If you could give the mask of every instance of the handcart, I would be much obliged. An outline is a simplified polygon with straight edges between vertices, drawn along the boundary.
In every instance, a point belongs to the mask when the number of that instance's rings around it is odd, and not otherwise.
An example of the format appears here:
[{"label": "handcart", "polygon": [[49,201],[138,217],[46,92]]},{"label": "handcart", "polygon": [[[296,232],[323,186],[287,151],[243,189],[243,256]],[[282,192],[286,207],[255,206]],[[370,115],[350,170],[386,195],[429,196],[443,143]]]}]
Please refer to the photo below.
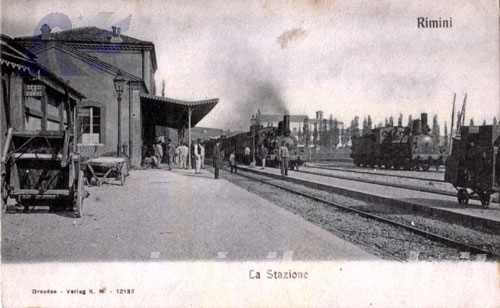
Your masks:
[{"label": "handcart", "polygon": [[122,187],[125,182],[126,176],[128,176],[128,162],[126,158],[122,157],[98,157],[87,160],[86,165],[86,172],[89,183],[94,184],[99,186],[105,183],[119,183]]}]

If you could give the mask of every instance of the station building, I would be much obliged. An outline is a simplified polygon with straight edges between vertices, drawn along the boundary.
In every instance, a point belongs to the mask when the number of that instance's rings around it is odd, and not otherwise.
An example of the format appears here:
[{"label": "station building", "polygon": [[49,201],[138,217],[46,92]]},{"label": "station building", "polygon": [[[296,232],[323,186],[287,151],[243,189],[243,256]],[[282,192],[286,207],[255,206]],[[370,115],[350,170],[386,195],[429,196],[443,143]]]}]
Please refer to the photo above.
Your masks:
[{"label": "station building", "polygon": [[[26,48],[37,57],[38,61],[66,81],[74,88],[87,97],[79,103],[78,120],[80,136],[78,140],[81,153],[90,157],[119,152],[129,157],[132,165],[137,166],[141,165],[143,146],[150,144],[159,136],[165,135],[166,128],[171,128],[178,132],[181,138],[207,114],[217,104],[218,99],[198,101],[186,101],[156,96],[155,79],[154,75],[157,69],[156,51],[153,43],[121,34],[119,28],[115,27],[110,31],[94,27],[76,28],[52,33],[50,26],[43,24],[39,35],[15,38],[16,42]],[[116,88],[116,80],[123,80],[123,89],[119,105]]]}]

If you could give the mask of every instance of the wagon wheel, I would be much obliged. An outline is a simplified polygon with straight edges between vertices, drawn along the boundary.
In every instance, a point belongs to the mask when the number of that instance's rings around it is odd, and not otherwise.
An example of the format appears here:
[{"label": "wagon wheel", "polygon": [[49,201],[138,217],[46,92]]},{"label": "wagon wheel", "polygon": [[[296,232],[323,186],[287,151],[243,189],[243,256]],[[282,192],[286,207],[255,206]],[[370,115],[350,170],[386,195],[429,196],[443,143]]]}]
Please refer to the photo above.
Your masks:
[{"label": "wagon wheel", "polygon": [[386,169],[393,169],[394,167],[394,161],[391,159],[387,161],[387,165]]},{"label": "wagon wheel", "polygon": [[7,203],[9,194],[8,190],[8,186],[7,182],[5,178],[3,178],[2,181],[1,191],[2,207],[2,211],[6,212],[5,211],[7,208]]},{"label": "wagon wheel", "polygon": [[412,170],[412,164],[410,160],[409,159],[405,159],[403,163],[403,169],[406,170]]},{"label": "wagon wheel", "polygon": [[83,215],[83,202],[85,195],[83,178],[83,174],[80,170],[80,172],[78,172],[77,187],[73,194],[74,199],[73,202],[74,217],[79,218]]},{"label": "wagon wheel", "polygon": [[469,201],[469,195],[465,189],[459,189],[457,193],[457,197],[459,204],[462,204],[467,205]]},{"label": "wagon wheel", "polygon": [[384,165],[384,169],[389,169],[391,168],[389,160],[383,160],[382,163]]},{"label": "wagon wheel", "polygon": [[401,162],[398,160],[396,160],[393,165],[394,169],[396,170],[400,170],[401,168]]},{"label": "wagon wheel", "polygon": [[487,192],[485,192],[478,194],[480,195],[480,199],[481,203],[484,208],[488,208],[490,203],[491,195],[491,194]]},{"label": "wagon wheel", "polygon": [[430,158],[427,160],[422,161],[421,166],[423,171],[428,171],[430,169],[432,162]]},{"label": "wagon wheel", "polygon": [[436,159],[438,160],[435,160],[435,167],[436,171],[439,171],[440,167],[440,159]]}]

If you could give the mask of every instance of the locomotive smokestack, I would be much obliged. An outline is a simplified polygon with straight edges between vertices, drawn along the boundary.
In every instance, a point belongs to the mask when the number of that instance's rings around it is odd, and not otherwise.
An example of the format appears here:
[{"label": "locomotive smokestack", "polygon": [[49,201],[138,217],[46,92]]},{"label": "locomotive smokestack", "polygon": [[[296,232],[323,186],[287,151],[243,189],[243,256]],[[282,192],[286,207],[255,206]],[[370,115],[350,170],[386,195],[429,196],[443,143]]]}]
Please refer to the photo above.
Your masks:
[{"label": "locomotive smokestack", "polygon": [[283,131],[286,135],[287,132],[290,133],[290,115],[284,115],[283,120]]},{"label": "locomotive smokestack", "polygon": [[412,131],[413,129],[413,134],[418,135],[420,135],[422,132],[422,123],[421,119],[415,119],[417,120],[413,120]]},{"label": "locomotive smokestack", "polygon": [[428,125],[428,114],[426,113],[421,113],[421,122],[422,128],[426,128]]},{"label": "locomotive smokestack", "polygon": [[421,113],[421,125],[422,133],[427,134],[430,132],[430,128],[428,124],[428,114],[426,113]]}]

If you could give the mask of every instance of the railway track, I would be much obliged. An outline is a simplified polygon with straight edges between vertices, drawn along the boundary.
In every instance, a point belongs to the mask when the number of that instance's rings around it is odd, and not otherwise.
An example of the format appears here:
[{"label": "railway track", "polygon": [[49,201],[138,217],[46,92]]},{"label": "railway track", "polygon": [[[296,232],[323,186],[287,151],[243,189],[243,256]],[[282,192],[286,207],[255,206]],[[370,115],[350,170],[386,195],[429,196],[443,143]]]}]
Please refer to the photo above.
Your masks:
[{"label": "railway track", "polygon": [[[424,187],[420,187],[412,185],[393,183],[389,183],[375,180],[356,178],[349,176],[336,175],[311,171],[303,170],[296,171],[296,172],[328,177],[346,180],[351,180],[371,184],[381,185],[384,186],[400,188],[430,193],[442,195],[455,197],[457,193],[441,190],[428,188]],[[430,182],[434,182],[433,180],[425,179],[425,181]]]},{"label": "railway track", "polygon": [[404,175],[393,174],[377,172],[371,172],[367,171],[355,170],[353,167],[352,170],[351,170],[344,168],[329,167],[319,166],[312,166],[308,168],[313,168],[327,170],[346,172],[349,172],[357,174],[376,175],[381,176],[385,176],[398,178],[407,179],[422,180],[432,182],[444,183],[445,181],[441,179],[433,179],[421,177],[412,176]]},{"label": "railway track", "polygon": [[[406,224],[378,215],[355,208],[338,202],[334,202],[317,196],[272,182],[274,180],[265,180],[257,178],[241,172],[249,172],[244,170],[239,170],[238,175],[254,181],[256,181],[301,197],[321,203],[326,205],[346,212],[353,213],[366,218],[395,227],[395,228],[407,231],[427,239],[458,250],[468,252],[477,255],[481,255],[485,256],[487,260],[500,260],[500,256],[494,252],[475,246],[432,232]],[[266,177],[265,173],[259,175]]]},{"label": "railway track", "polygon": [[[342,167],[338,169],[340,169],[344,168],[354,170],[358,170],[361,172],[368,172],[366,171],[362,171],[370,168],[368,168],[355,166],[354,163],[350,163],[350,164],[345,166],[343,165],[338,165],[322,163],[318,163],[312,162],[315,166],[315,167],[322,168],[331,168]],[[438,170],[418,171],[415,172],[424,173],[422,172],[434,173],[443,174],[445,170]],[[400,171],[406,171],[404,170],[385,169],[385,170]],[[378,169],[384,170],[384,168],[380,168]],[[343,163],[345,162],[341,162],[339,163]]]}]

